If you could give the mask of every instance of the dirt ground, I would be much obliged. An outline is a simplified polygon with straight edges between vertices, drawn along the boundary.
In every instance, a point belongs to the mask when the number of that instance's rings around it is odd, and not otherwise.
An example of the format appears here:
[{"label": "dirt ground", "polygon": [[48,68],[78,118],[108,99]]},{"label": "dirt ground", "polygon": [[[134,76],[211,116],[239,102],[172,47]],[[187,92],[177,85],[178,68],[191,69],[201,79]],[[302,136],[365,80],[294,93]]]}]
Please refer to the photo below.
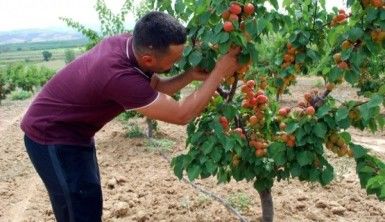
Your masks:
[{"label": "dirt ground", "polygon": [[[237,221],[237,218],[220,203],[196,190],[190,184],[178,180],[174,175],[167,161],[161,153],[170,158],[185,151],[185,142],[186,136],[185,127],[159,123],[158,140],[164,143],[152,145],[144,138],[126,138],[125,124],[115,119],[103,128],[96,136],[98,159],[102,176],[102,185],[104,201],[103,221]],[[368,196],[360,187],[353,160],[346,158],[336,158],[333,154],[327,153],[328,158],[335,168],[336,178],[330,185],[322,188],[319,184],[301,183],[296,180],[276,182],[273,188],[273,196],[275,212],[275,221],[385,221],[385,203],[379,201],[373,196]],[[26,154],[22,139],[23,135],[19,127],[21,118],[31,100],[17,102],[5,101],[0,107],[0,221],[55,221],[52,212],[44,186],[34,170]],[[251,183],[242,182],[238,183],[234,182],[224,185],[216,185],[216,178],[194,181],[198,186],[213,193],[233,204],[247,221],[259,221],[261,216],[261,205],[258,194],[252,187]],[[355,141],[372,149],[375,154],[385,161],[385,131],[374,134],[352,130]],[[293,94],[282,97],[285,104],[295,104],[304,92],[319,84],[320,80],[313,78],[301,78],[298,85],[292,89]],[[355,94],[343,85],[332,93],[342,100]],[[144,129],[143,120],[135,120],[139,125]],[[164,146],[172,146],[165,149],[158,149]]]}]

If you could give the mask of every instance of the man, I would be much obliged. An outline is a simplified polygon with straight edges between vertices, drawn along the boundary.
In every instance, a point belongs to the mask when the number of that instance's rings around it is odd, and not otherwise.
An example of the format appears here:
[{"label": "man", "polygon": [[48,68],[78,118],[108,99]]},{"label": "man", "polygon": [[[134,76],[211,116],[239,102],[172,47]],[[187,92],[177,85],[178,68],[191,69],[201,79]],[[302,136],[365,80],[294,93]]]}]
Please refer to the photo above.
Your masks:
[{"label": "man", "polygon": [[[175,18],[160,12],[151,12],[140,19],[136,25],[132,36],[126,34],[106,38],[91,50],[62,69],[46,84],[33,102],[22,120],[21,127],[25,133],[25,144],[32,163],[46,186],[57,221],[101,221],[102,211],[102,194],[93,138],[94,134],[108,122],[125,110],[135,110],[150,118],[176,124],[186,124],[200,113],[209,102],[213,94],[223,78],[235,73],[239,65],[235,59],[240,49],[234,49],[219,59],[213,71],[208,74],[193,69],[173,78],[163,79],[154,73],[166,72],[181,58],[186,40],[186,30]],[[182,101],[176,101],[170,96],[194,80],[205,80],[202,86]]]}]

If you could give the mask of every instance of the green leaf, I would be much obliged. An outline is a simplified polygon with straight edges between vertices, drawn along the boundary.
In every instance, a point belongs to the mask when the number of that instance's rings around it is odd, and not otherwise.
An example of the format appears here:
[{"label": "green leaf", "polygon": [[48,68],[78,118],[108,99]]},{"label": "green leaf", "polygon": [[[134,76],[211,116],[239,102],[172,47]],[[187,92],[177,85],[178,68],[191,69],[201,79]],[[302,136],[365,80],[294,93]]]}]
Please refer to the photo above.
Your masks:
[{"label": "green leaf", "polygon": [[336,124],[335,120],[332,116],[328,115],[327,114],[324,118],[325,122],[328,124],[329,128],[335,128]]},{"label": "green leaf", "polygon": [[241,53],[238,58],[238,62],[241,64],[247,64],[250,60],[250,55],[249,53],[243,54],[245,53]]},{"label": "green leaf", "polygon": [[351,141],[351,137],[350,133],[346,132],[343,132],[339,134],[344,140],[348,145]]},{"label": "green leaf", "polygon": [[195,67],[196,66],[201,62],[202,58],[202,53],[199,51],[198,50],[194,50],[189,56],[188,58],[189,62],[191,65],[191,66]]},{"label": "green leaf", "polygon": [[368,152],[367,149],[366,149],[360,145],[355,145],[357,144],[350,143],[349,145],[353,153],[355,159],[358,159],[365,156],[367,153]]},{"label": "green leaf", "polygon": [[207,138],[209,139],[207,140],[202,144],[203,152],[206,155],[212,151],[216,141],[216,138],[211,136],[212,137]]},{"label": "green leaf", "polygon": [[304,63],[306,58],[306,55],[304,53],[300,53],[296,55],[295,60],[296,63]]},{"label": "green leaf", "polygon": [[300,35],[299,39],[298,37],[298,42],[302,45],[307,45],[309,41],[309,38],[308,37],[304,35]]},{"label": "green leaf", "polygon": [[271,0],[269,1],[273,6],[277,11],[279,9],[279,5],[277,0]]},{"label": "green leaf", "polygon": [[276,142],[274,143],[273,143],[269,146],[268,151],[269,157],[270,157],[274,160],[277,165],[281,165],[285,164],[287,160],[286,159],[286,148],[285,144]]},{"label": "green leaf", "polygon": [[210,174],[213,174],[217,169],[217,165],[211,160],[207,160],[209,161],[206,161],[205,165],[207,170]]},{"label": "green leaf", "polygon": [[202,131],[201,131],[194,133],[191,137],[191,143],[194,144],[195,144],[200,140],[201,136],[205,133]]},{"label": "green leaf", "polygon": [[258,192],[262,192],[268,190],[273,186],[273,182],[274,182],[272,178],[260,178],[262,179],[257,179],[254,183],[254,187]]},{"label": "green leaf", "polygon": [[327,127],[325,123],[321,122],[320,122],[316,124],[313,130],[314,134],[318,137],[320,138],[324,138],[327,132]]},{"label": "green leaf", "polygon": [[299,124],[295,122],[291,122],[287,125],[286,132],[290,134],[291,134],[296,131],[299,127]]},{"label": "green leaf", "polygon": [[321,183],[323,186],[328,184],[333,180],[334,176],[334,171],[332,167],[330,166],[329,166],[322,172],[321,177]]},{"label": "green leaf", "polygon": [[307,52],[307,56],[311,58],[311,59],[315,61],[319,59],[319,57],[315,51],[311,49],[310,48]]},{"label": "green leaf", "polygon": [[350,32],[349,35],[349,39],[353,41],[357,41],[357,40],[362,38],[364,34],[364,32],[361,28],[355,27],[357,28],[353,28]]},{"label": "green leaf", "polygon": [[263,18],[259,18],[257,22],[257,32],[258,34],[263,32],[266,27],[268,23],[267,20],[266,20]]},{"label": "green leaf", "polygon": [[233,138],[227,137],[226,137],[224,145],[223,143],[225,151],[229,151],[233,149],[233,148],[236,144],[236,140]]},{"label": "green leaf", "polygon": [[342,75],[342,73],[341,69],[337,68],[338,67],[333,67],[328,75],[328,77],[329,81],[334,82],[339,79]]},{"label": "green leaf", "polygon": [[322,118],[323,117],[331,111],[331,109],[330,105],[329,105],[325,103],[325,104],[318,109],[316,115],[318,118]]},{"label": "green leaf", "polygon": [[297,156],[297,160],[300,165],[300,166],[304,166],[312,164],[313,160],[313,154],[309,151],[301,151]]},{"label": "green leaf", "polygon": [[259,61],[258,58],[258,52],[254,44],[250,43],[248,43],[247,47],[248,51],[250,54],[253,64],[255,64]]},{"label": "green leaf", "polygon": [[347,118],[349,113],[349,111],[346,107],[342,107],[341,109],[340,107],[336,113],[336,121],[338,122]]},{"label": "green leaf", "polygon": [[208,22],[210,18],[211,14],[209,11],[207,11],[205,12],[198,17],[199,19],[200,26],[201,25],[203,26],[207,25]]},{"label": "green leaf", "polygon": [[378,93],[384,96],[385,96],[385,85],[382,85],[379,90]]},{"label": "green leaf", "polygon": [[182,179],[183,175],[183,168],[184,156],[182,155],[180,156],[178,156],[172,159],[171,165],[173,166],[174,174],[180,179]]},{"label": "green leaf", "polygon": [[383,186],[385,186],[385,177],[381,176],[378,176],[374,177],[370,179],[369,180],[367,184],[367,188],[375,189],[380,188]]},{"label": "green leaf", "polygon": [[187,172],[189,180],[192,181],[198,177],[201,172],[201,169],[199,165],[197,164],[190,164],[188,168],[187,167]]},{"label": "green leaf", "polygon": [[235,118],[235,117],[237,113],[237,109],[233,106],[229,105],[225,105],[227,106],[224,106],[223,110],[223,114],[227,117],[226,118],[230,120]]},{"label": "green leaf", "polygon": [[353,64],[355,67],[360,67],[363,62],[365,59],[366,58],[364,54],[359,52],[354,52],[355,53],[352,53],[350,62],[351,61]]},{"label": "green leaf", "polygon": [[369,7],[371,8],[368,8],[367,13],[366,21],[370,23],[377,18],[378,12],[379,11],[375,8],[373,7]]},{"label": "green leaf", "polygon": [[346,118],[338,122],[338,127],[340,127],[342,129],[346,129],[350,127],[350,122],[349,118]]},{"label": "green leaf", "polygon": [[370,108],[373,108],[378,106],[382,104],[383,100],[383,97],[379,95],[375,95],[375,97],[374,95],[368,103],[368,107]]},{"label": "green leaf", "polygon": [[228,41],[230,36],[229,33],[225,32],[221,32],[217,37],[218,41],[218,43],[224,43]]},{"label": "green leaf", "polygon": [[189,45],[185,47],[183,54],[183,56],[187,56],[191,53],[192,49],[192,47],[193,46]]},{"label": "green leaf", "polygon": [[345,71],[345,75],[344,77],[346,81],[353,85],[354,84],[358,82],[360,75],[360,73],[354,71],[354,70],[350,70],[346,72]]},{"label": "green leaf", "polygon": [[380,18],[381,20],[385,20],[385,11],[383,10],[381,10],[380,13]]},{"label": "green leaf", "polygon": [[227,172],[222,168],[220,168],[218,172],[217,177],[219,183],[225,183],[230,181],[230,176],[228,172]]},{"label": "green leaf", "polygon": [[225,42],[227,43],[221,44],[219,46],[219,52],[222,54],[226,54],[229,50],[231,43],[230,41]]},{"label": "green leaf", "polygon": [[306,133],[303,128],[299,128],[295,133],[296,140],[299,141],[304,141],[303,138],[305,137]]},{"label": "green leaf", "polygon": [[369,120],[371,116],[370,115],[370,110],[368,106],[368,104],[363,104],[365,105],[361,105],[359,108],[360,113],[362,118],[364,121],[368,121]]},{"label": "green leaf", "polygon": [[385,185],[383,185],[381,189],[380,195],[378,196],[380,200],[385,200]]},{"label": "green leaf", "polygon": [[348,48],[350,49],[344,50],[342,51],[341,55],[341,59],[345,61],[348,60],[349,60],[350,57],[353,50],[353,48]]},{"label": "green leaf", "polygon": [[320,177],[320,171],[316,169],[310,169],[309,174],[309,181],[314,182],[318,181]]},{"label": "green leaf", "polygon": [[297,177],[301,175],[302,172],[301,167],[301,166],[296,163],[294,163],[292,169],[291,167],[290,172],[293,177]]},{"label": "green leaf", "polygon": [[216,146],[210,154],[211,159],[216,163],[217,163],[221,160],[222,156],[222,152],[223,152],[221,148]]},{"label": "green leaf", "polygon": [[256,26],[255,21],[249,20],[247,22],[246,20],[245,28],[246,26],[246,30],[250,35],[254,36],[253,35],[257,34],[258,30]]},{"label": "green leaf", "polygon": [[186,7],[186,5],[182,2],[184,1],[176,1],[175,4],[175,9],[176,13],[181,14],[182,14]]}]

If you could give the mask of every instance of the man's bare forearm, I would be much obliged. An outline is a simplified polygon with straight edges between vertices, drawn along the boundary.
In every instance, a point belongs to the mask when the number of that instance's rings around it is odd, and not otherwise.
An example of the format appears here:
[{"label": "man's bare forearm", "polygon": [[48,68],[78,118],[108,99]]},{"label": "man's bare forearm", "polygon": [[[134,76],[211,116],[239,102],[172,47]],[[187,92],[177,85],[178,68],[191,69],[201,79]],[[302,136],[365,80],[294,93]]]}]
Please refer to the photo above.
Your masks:
[{"label": "man's bare forearm", "polygon": [[153,87],[158,91],[166,94],[171,96],[186,86],[193,81],[192,75],[188,72],[185,72],[181,74],[176,76],[170,77],[164,77],[162,78],[157,75],[153,77],[152,82],[153,80]]}]

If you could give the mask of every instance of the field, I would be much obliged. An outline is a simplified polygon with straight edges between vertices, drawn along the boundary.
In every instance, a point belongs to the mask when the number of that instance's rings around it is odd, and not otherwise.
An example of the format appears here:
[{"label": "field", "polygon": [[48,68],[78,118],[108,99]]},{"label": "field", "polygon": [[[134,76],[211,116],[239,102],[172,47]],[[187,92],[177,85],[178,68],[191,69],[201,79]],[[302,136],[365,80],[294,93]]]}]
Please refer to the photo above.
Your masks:
[{"label": "field", "polygon": [[[73,50],[76,56],[81,55],[84,51],[84,45],[86,44],[86,40],[80,39],[82,40],[58,41],[47,42],[25,43],[18,43],[12,44],[0,45],[0,67],[5,66],[12,63],[18,62],[22,62],[28,64],[34,64],[57,70],[61,68],[65,65],[65,50]],[[44,51],[48,51],[52,53],[52,56],[49,61],[44,61],[42,53]]]},{"label": "field", "polygon": [[[225,208],[224,204],[204,194],[185,181],[179,181],[174,175],[167,160],[185,151],[186,127],[163,123],[159,123],[159,130],[154,141],[150,141],[143,137],[137,138],[128,138],[126,126],[139,125],[142,131],[145,126],[143,119],[134,119],[126,124],[116,119],[101,130],[96,136],[98,160],[102,176],[102,186],[104,197],[103,221],[238,221],[237,217]],[[360,187],[353,160],[346,158],[337,158],[333,153],[327,153],[328,158],[335,168],[335,181],[326,187],[310,183],[301,183],[296,180],[277,182],[273,189],[273,197],[275,206],[275,221],[385,221],[385,203],[379,201],[373,196],[368,196]],[[31,100],[15,102],[6,100],[0,108],[0,179],[0,194],[2,198],[0,205],[0,221],[55,221],[52,212],[44,186],[34,170],[26,154],[22,139],[23,135],[19,127],[20,121]],[[194,185],[218,196],[235,208],[247,221],[259,221],[261,216],[259,196],[250,183],[237,183],[233,181],[225,185],[217,185],[215,177],[205,180],[195,180]],[[385,160],[385,131],[374,134],[358,131],[352,131],[354,141],[362,144],[371,149],[374,154]],[[321,80],[314,77],[308,78],[301,77],[297,86],[291,88],[292,94],[283,96],[283,104],[295,104],[298,98],[306,91],[320,85]],[[355,92],[343,85],[332,93],[340,100],[355,97]]]},{"label": "field", "polygon": [[[6,52],[0,53],[0,65],[15,62],[39,63],[43,62],[43,58],[42,53],[45,50],[29,50],[27,51],[16,51]],[[57,61],[59,60],[64,61],[65,55],[65,50],[70,49],[74,50],[76,56],[82,53],[82,48],[75,47],[77,48],[63,48],[49,49],[48,51],[52,53],[52,57],[49,61]]]}]

